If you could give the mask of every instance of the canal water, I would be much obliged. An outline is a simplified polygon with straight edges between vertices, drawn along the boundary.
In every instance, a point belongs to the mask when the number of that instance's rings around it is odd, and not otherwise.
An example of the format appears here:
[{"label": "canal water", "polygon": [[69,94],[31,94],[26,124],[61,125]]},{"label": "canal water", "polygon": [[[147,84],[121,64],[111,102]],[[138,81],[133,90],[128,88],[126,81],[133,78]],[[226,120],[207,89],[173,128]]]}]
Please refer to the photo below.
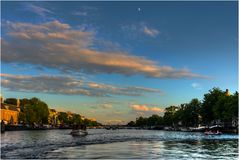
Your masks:
[{"label": "canal water", "polygon": [[124,129],[116,130],[94,129],[88,129],[89,135],[82,137],[73,137],[69,134],[71,130],[53,130],[31,131],[11,131],[1,134],[1,159],[19,159],[28,158],[33,159],[37,158],[42,159],[89,159],[93,158],[100,159],[114,159],[123,158],[128,159],[132,158],[137,159],[211,159],[238,159],[238,135],[232,134],[226,134],[214,136],[209,136],[199,133],[166,131],[148,130],[130,130]]}]

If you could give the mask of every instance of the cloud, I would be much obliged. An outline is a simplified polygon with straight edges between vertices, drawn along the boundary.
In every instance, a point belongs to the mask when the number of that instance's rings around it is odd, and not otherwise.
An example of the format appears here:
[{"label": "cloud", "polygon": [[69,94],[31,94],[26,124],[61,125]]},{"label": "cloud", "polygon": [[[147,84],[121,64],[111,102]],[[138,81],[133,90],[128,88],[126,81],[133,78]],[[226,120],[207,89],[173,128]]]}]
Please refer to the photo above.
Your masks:
[{"label": "cloud", "polygon": [[132,104],[129,106],[131,107],[133,111],[147,112],[151,112],[162,113],[164,112],[164,109],[155,107],[150,107],[146,105]]},{"label": "cloud", "polygon": [[56,20],[46,23],[40,24],[20,23],[6,22],[3,26],[6,31],[4,38],[1,40],[2,48],[2,61],[6,63],[27,64],[60,70],[61,72],[75,73],[104,74],[121,74],[127,76],[138,75],[142,75],[146,77],[163,78],[208,78],[205,76],[193,73],[186,69],[177,69],[170,66],[160,66],[154,61],[142,57],[130,55],[126,52],[122,51],[108,51],[92,49],[94,45],[95,33],[73,29],[69,24],[59,22]]},{"label": "cloud", "polygon": [[108,103],[102,103],[104,104],[100,104],[100,107],[104,109],[111,109],[112,108],[112,104]]},{"label": "cloud", "polygon": [[53,12],[48,9],[35,5],[34,5],[30,3],[29,3],[25,6],[26,8],[26,10],[28,10],[34,13],[43,17],[44,17],[48,14],[52,14]]},{"label": "cloud", "polygon": [[104,123],[108,125],[117,124],[125,124],[125,121],[124,120],[116,119],[111,119],[109,120],[105,120]]},{"label": "cloud", "polygon": [[160,32],[158,30],[151,28],[146,27],[148,26],[144,26],[143,31],[145,34],[151,37],[156,37]]},{"label": "cloud", "polygon": [[145,105],[139,105],[135,104],[131,106],[132,109],[138,111],[149,111],[149,108]]},{"label": "cloud", "polygon": [[72,13],[72,15],[81,16],[87,16],[87,12],[77,11],[76,11]]},{"label": "cloud", "polygon": [[[156,89],[140,87],[131,86],[123,87],[104,84],[100,84],[93,82],[89,82],[77,79],[73,77],[67,76],[54,76],[50,75],[30,76],[24,76],[4,74],[1,74],[1,83],[2,87],[12,91],[33,92],[49,93],[53,94],[74,95],[81,95],[90,96],[105,97],[115,95],[138,96],[142,96],[147,93],[160,93],[160,91]],[[100,106],[108,110],[113,106],[109,103],[105,103]]]},{"label": "cloud", "polygon": [[194,89],[198,89],[199,90],[203,89],[201,85],[198,83],[192,83],[191,85]]},{"label": "cloud", "polygon": [[140,22],[142,23],[137,24],[125,25],[121,26],[121,28],[122,30],[127,32],[129,34],[135,38],[138,36],[136,35],[143,35],[141,34],[151,37],[155,37],[159,35],[160,33],[160,31],[154,28],[150,27],[144,23]]},{"label": "cloud", "polygon": [[120,87],[109,85],[97,83],[92,82],[88,82],[88,86],[92,88],[96,89],[100,91],[104,91],[107,90],[108,92],[109,93],[121,95],[138,96],[143,95],[140,93],[144,92],[159,93],[161,93],[161,91],[157,89],[148,88],[132,86],[124,87]]}]

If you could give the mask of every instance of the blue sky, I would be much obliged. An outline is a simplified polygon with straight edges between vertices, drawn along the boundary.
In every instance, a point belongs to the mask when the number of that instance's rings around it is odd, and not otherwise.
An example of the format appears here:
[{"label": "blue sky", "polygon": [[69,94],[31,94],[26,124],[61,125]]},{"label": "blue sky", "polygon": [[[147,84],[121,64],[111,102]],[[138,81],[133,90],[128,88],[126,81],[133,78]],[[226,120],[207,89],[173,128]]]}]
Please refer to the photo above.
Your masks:
[{"label": "blue sky", "polygon": [[146,116],[153,114],[163,114],[163,108],[173,105],[177,105],[190,101],[193,97],[202,100],[203,94],[213,87],[219,87],[224,90],[228,88],[233,94],[237,89],[238,76],[237,67],[237,45],[238,41],[237,34],[238,23],[237,10],[237,2],[2,2],[2,19],[1,23],[2,57],[1,73],[2,95],[6,97],[29,98],[36,96],[48,103],[51,108],[61,110],[77,112],[87,117],[94,118],[103,123],[125,123],[141,115]]}]

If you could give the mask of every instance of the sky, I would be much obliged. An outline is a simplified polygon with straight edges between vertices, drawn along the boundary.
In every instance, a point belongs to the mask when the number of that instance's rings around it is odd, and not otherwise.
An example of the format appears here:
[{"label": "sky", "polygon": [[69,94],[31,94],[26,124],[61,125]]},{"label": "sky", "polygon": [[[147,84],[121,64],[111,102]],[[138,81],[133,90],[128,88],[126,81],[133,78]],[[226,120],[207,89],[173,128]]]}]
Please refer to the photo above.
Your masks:
[{"label": "sky", "polygon": [[172,2],[75,2],[1,2],[1,93],[3,97],[28,98],[37,97],[46,102],[50,108],[54,108],[59,111],[71,111],[96,120],[105,124],[124,124],[140,116],[148,117],[153,114],[163,115],[165,107],[189,102],[193,98],[203,99],[203,95],[214,87],[219,87],[223,90],[229,89],[232,94],[237,90],[238,74],[237,66],[238,54],[237,48],[238,40],[238,11],[237,2]]}]

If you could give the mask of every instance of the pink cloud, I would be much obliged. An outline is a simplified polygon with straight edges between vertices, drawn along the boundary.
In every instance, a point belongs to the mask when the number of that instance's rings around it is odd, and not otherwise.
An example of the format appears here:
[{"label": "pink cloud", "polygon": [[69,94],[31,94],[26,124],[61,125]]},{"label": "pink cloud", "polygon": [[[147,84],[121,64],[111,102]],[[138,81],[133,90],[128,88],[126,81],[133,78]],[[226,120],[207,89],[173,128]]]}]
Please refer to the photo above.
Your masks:
[{"label": "pink cloud", "polygon": [[146,105],[142,105],[134,104],[130,106],[134,111],[150,112],[156,112],[163,113],[164,111],[164,109],[155,107],[149,107]]},{"label": "pink cloud", "polygon": [[133,110],[142,111],[149,111],[149,108],[145,105],[139,105],[135,104],[131,106]]},{"label": "pink cloud", "polygon": [[[98,50],[91,47],[95,45],[96,40],[95,33],[93,32],[78,30],[73,28],[68,24],[60,22],[56,20],[46,23],[39,24],[23,23],[7,22],[3,24],[4,29],[6,29],[6,36],[1,40],[2,44],[2,61],[7,63],[28,64],[56,69],[65,72],[77,73],[82,72],[94,74],[99,74],[103,73],[110,74],[114,73],[127,76],[136,75],[142,75],[146,77],[163,78],[208,78],[205,76],[193,73],[186,69],[177,69],[170,66],[160,66],[155,61],[147,59],[144,57],[136,56],[132,55],[125,51],[119,50],[111,51],[107,51],[107,49]],[[154,35],[157,31],[146,28],[148,34]]]}]

